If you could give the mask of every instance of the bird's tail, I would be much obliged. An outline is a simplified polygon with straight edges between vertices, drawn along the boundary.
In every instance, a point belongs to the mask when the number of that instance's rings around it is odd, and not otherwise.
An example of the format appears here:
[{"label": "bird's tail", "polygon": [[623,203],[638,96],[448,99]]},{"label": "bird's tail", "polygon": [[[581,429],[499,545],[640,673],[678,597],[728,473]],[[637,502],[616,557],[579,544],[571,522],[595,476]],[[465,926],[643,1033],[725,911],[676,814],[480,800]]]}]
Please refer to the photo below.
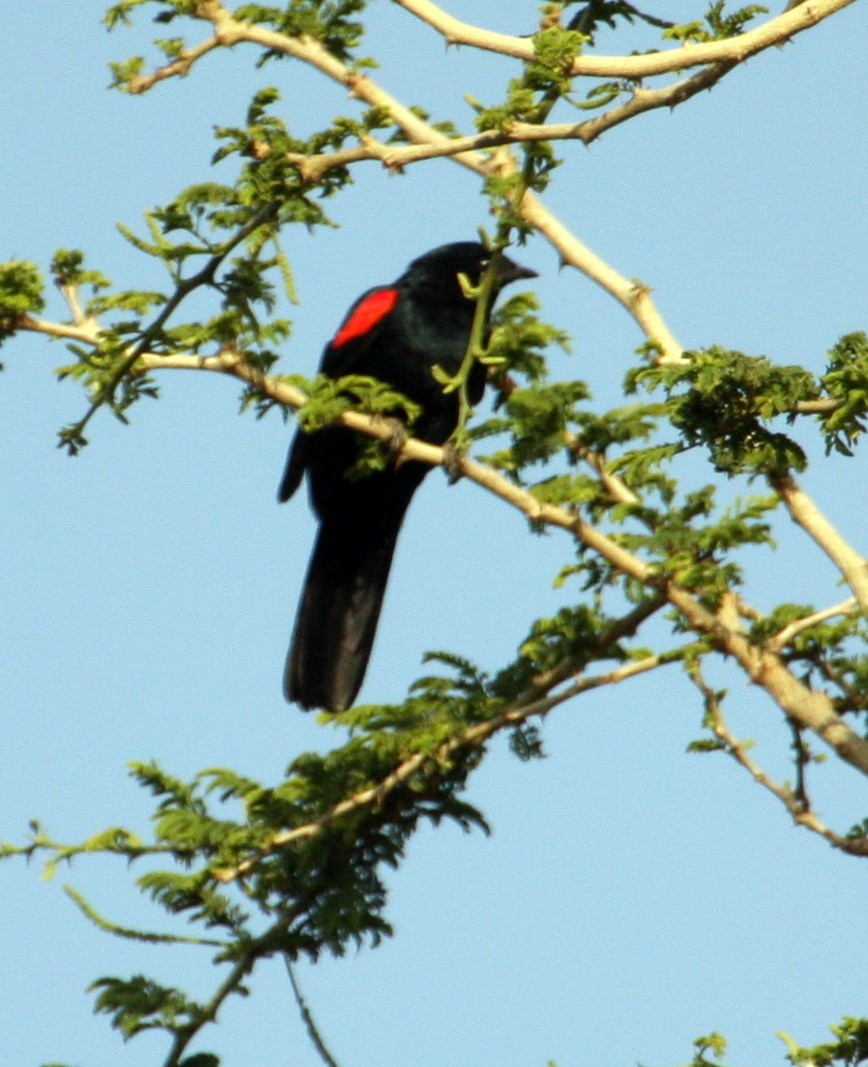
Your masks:
[{"label": "bird's tail", "polygon": [[394,521],[368,529],[353,523],[322,522],[310,561],[284,671],[284,692],[287,699],[307,709],[322,708],[335,712],[343,710],[352,704],[362,683],[373,643],[401,521],[403,513]]}]

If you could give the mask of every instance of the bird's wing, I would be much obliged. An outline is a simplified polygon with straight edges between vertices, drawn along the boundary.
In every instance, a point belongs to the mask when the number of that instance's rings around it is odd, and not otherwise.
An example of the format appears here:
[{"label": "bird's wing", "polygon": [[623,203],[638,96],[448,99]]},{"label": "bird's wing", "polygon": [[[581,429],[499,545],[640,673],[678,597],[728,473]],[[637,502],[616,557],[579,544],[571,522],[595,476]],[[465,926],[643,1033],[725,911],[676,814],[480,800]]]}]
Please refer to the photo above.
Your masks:
[{"label": "bird's wing", "polygon": [[[353,373],[353,369],[363,355],[378,332],[377,327],[386,320],[396,305],[399,297],[398,289],[388,286],[381,286],[369,290],[360,297],[350,309],[330,343],[325,347],[320,366],[320,372],[334,378]],[[278,501],[284,502],[290,499],[300,485],[309,460],[310,435],[297,431],[291,445],[278,491]]]},{"label": "bird's wing", "polygon": [[386,320],[396,306],[400,293],[394,286],[382,286],[369,290],[361,296],[351,308],[324,352],[320,368],[321,372],[334,379],[353,372],[354,367],[378,332],[377,328]]}]

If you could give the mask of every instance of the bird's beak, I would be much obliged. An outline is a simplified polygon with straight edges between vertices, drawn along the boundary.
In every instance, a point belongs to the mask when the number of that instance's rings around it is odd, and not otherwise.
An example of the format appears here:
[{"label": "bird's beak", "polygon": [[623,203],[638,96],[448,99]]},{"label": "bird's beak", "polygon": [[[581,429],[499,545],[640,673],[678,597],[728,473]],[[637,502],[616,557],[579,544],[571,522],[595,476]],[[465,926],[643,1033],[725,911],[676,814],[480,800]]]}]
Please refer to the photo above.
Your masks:
[{"label": "bird's beak", "polygon": [[498,275],[498,280],[502,286],[518,280],[534,278],[538,276],[537,272],[531,269],[516,263],[507,257],[503,257]]}]

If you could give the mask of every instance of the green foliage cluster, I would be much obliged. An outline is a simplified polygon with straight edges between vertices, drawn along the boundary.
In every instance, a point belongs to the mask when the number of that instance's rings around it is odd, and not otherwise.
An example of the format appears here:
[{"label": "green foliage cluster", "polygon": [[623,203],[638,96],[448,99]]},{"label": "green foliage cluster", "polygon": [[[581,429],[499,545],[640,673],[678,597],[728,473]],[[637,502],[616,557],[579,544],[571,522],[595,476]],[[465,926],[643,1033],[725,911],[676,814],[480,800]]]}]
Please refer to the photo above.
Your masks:
[{"label": "green foliage cluster", "polygon": [[764,357],[752,357],[714,347],[701,352],[685,353],[687,362],[677,365],[648,365],[629,374],[627,391],[635,392],[639,385],[651,390],[661,386],[668,398],[666,414],[686,447],[705,446],[715,469],[725,473],[771,474],[793,469],[802,470],[806,464],[805,451],[792,437],[768,427],[779,416],[792,423],[800,413],[800,406],[824,400],[817,408],[827,449],[848,455],[863,430],[868,407],[868,340],[863,332],[846,335],[829,352],[828,371],[818,380],[800,366],[776,367]]},{"label": "green foliage cluster", "polygon": [[[323,951],[342,956],[349,945],[375,944],[392,930],[382,913],[386,897],[381,868],[396,868],[419,821],[451,819],[466,829],[486,826],[479,812],[458,797],[467,775],[482,757],[470,746],[447,746],[452,734],[447,720],[464,725],[480,699],[479,686],[461,669],[453,680],[432,678],[421,681],[405,708],[357,708],[345,714],[350,740],[324,756],[307,753],[294,760],[281,784],[269,788],[227,769],[208,769],[188,784],[164,772],[155,763],[132,765],[132,777],[157,798],[152,842],[145,846],[135,834],[117,827],[75,846],[60,846],[35,823],[28,846],[0,845],[0,857],[50,852],[51,871],[78,855],[106,852],[139,861],[162,856],[176,861],[172,869],[150,869],[137,878],[138,887],[170,916],[183,918],[209,931],[206,937],[126,930],[97,915],[76,893],[73,897],[88,917],[119,937],[212,948],[214,963],[228,970],[228,977],[210,1002],[197,1003],[178,990],[137,973],[128,979],[106,976],[94,983],[97,1007],[127,1039],[146,1029],[164,1030],[180,1050],[204,1024],[212,1021],[226,996],[245,994],[244,979],[257,963],[274,956],[318,958]],[[396,766],[408,765],[408,771],[390,790],[381,787]],[[363,795],[343,819],[332,818],[335,805]],[[292,848],[275,848],[282,835],[296,833]],[[437,716],[431,713],[433,695],[441,708]],[[226,886],[227,871],[237,873],[233,884]],[[230,818],[226,810],[235,808],[242,817]]]},{"label": "green foliage cluster", "polygon": [[39,314],[44,307],[43,283],[39,270],[35,264],[25,261],[10,261],[0,265],[0,345],[18,330],[27,316]]},{"label": "green foliage cluster", "polygon": [[727,1044],[726,1038],[717,1032],[713,1031],[694,1040],[694,1056],[691,1062],[683,1067],[725,1067],[721,1058],[726,1054]]},{"label": "green foliage cluster", "polygon": [[789,1035],[781,1032],[778,1035],[788,1048],[787,1060],[796,1067],[834,1067],[837,1063],[844,1067],[857,1067],[868,1060],[868,1019],[845,1016],[840,1023],[829,1027],[835,1040],[810,1047],[799,1046]]},{"label": "green foliage cluster", "polygon": [[663,32],[663,38],[687,42],[695,42],[699,43],[730,38],[742,32],[748,23],[761,14],[768,13],[768,8],[761,5],[751,4],[730,13],[725,13],[726,0],[716,0],[710,6],[703,19],[670,26]]},{"label": "green foliage cluster", "polygon": [[561,98],[568,98],[573,80],[570,72],[574,61],[589,38],[577,32],[550,25],[533,36],[535,60],[526,65],[521,75],[509,82],[506,100],[487,108],[471,97],[466,97],[476,114],[475,124],[478,130],[506,130],[515,122],[537,123],[544,120],[554,102]]}]

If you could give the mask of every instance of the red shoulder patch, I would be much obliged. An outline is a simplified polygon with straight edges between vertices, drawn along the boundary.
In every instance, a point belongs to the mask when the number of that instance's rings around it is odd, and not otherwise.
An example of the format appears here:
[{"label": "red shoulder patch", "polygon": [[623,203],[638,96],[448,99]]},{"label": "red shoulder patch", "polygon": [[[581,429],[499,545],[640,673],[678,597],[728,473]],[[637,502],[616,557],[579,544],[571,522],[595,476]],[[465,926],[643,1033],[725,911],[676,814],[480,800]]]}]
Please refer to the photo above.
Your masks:
[{"label": "red shoulder patch", "polygon": [[364,335],[386,316],[394,308],[399,296],[397,289],[385,288],[373,291],[359,302],[353,309],[331,342],[333,348],[337,348],[354,339]]}]

